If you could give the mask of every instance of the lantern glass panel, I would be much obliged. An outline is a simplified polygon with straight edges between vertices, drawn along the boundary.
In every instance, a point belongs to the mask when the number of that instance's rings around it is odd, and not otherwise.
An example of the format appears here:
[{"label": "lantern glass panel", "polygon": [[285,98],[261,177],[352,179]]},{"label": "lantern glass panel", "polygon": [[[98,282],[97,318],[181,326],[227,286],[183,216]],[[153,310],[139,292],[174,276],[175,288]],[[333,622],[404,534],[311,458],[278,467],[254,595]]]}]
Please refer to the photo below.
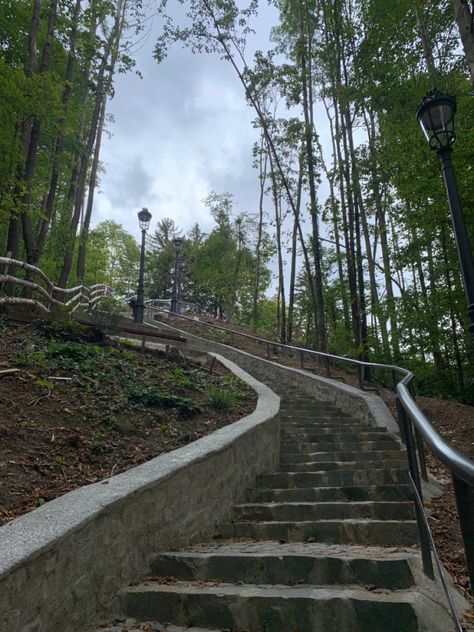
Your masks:
[{"label": "lantern glass panel", "polygon": [[450,146],[455,141],[454,121],[454,117],[456,109],[456,103],[454,98],[444,95],[438,93],[438,95],[428,95],[420,107],[417,116],[418,120],[429,145],[432,149],[439,150]]},{"label": "lantern glass panel", "polygon": [[145,231],[148,230],[150,223],[152,215],[151,214],[148,210],[147,208],[143,208],[138,214],[139,223],[140,229]]}]

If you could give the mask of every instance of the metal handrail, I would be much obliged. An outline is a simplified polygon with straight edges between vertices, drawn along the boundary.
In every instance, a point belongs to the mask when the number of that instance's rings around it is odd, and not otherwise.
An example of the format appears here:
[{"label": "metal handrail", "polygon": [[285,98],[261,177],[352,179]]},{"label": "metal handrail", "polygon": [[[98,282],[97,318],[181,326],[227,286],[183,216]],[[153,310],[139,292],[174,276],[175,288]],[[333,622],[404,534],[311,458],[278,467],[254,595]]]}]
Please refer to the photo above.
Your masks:
[{"label": "metal handrail", "polygon": [[[359,385],[363,387],[363,369],[378,369],[391,372],[396,398],[401,439],[406,443],[410,476],[415,493],[414,498],[424,571],[429,576],[433,578],[434,574],[431,556],[431,545],[436,560],[437,555],[433,539],[419,503],[423,506],[423,498],[420,473],[428,481],[424,457],[423,441],[438,460],[446,466],[452,475],[471,588],[472,593],[474,586],[474,462],[457,450],[440,435],[417,405],[413,395],[413,387],[414,373],[405,368],[394,365],[369,362],[272,341],[260,337],[199,320],[199,324],[209,328],[223,331],[231,337],[232,345],[236,335],[267,345],[267,357],[270,357],[269,349],[273,347],[300,353],[303,365],[304,354],[326,359],[327,374],[330,378],[330,361],[345,363],[362,369],[359,373]],[[180,314],[160,311],[195,323],[196,319]],[[395,384],[398,375],[402,378]],[[448,602],[451,597],[447,594]],[[454,623],[459,624],[456,618]]]},{"label": "metal handrail", "polygon": [[474,486],[474,462],[454,448],[440,435],[417,405],[410,392],[408,386],[414,378],[414,373],[407,369],[394,365],[362,361],[356,359],[318,351],[299,346],[277,342],[203,321],[199,321],[184,315],[165,311],[164,313],[197,323],[206,327],[220,330],[235,336],[239,336],[276,347],[293,351],[302,351],[310,355],[328,358],[332,360],[366,368],[379,369],[399,373],[405,377],[397,384],[396,392],[407,413],[410,417],[423,438],[434,454],[450,471],[469,484]]},{"label": "metal handrail", "polygon": [[[434,456],[448,468],[450,472],[470,485],[474,486],[474,462],[465,456],[446,441],[430,423],[428,419],[416,404],[410,394],[406,386],[402,381],[397,387],[397,393],[403,405],[406,412],[409,416],[427,444]],[[411,378],[415,377],[412,372]]]}]

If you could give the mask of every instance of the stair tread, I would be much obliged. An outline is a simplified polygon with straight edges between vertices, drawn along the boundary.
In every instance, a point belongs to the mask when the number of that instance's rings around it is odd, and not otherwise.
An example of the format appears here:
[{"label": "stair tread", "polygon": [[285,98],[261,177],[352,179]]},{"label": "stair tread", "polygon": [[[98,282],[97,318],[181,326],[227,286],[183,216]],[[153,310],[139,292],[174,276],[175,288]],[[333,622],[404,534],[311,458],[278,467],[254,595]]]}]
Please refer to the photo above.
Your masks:
[{"label": "stair tread", "polygon": [[403,501],[366,500],[368,501],[314,501],[274,502],[270,501],[266,502],[248,502],[236,504],[234,506],[235,508],[244,507],[257,507],[255,506],[274,507],[277,505],[282,505],[298,507],[305,506],[317,507],[326,506],[334,507],[335,506],[347,507],[354,506],[368,506],[379,505],[398,506],[401,504],[409,506],[413,506],[413,502],[408,500]]},{"label": "stair tread", "polygon": [[125,619],[120,622],[114,622],[114,624],[99,627],[96,632],[138,632],[140,631],[147,632],[225,632],[220,630],[199,627],[185,627],[168,624],[149,621],[140,621],[129,619]]},{"label": "stair tread", "polygon": [[340,545],[324,543],[303,543],[299,542],[283,543],[276,543],[270,540],[241,541],[223,540],[216,543],[208,543],[177,551],[168,551],[157,554],[156,558],[170,555],[178,557],[206,557],[210,555],[231,556],[240,556],[261,558],[277,556],[281,557],[292,556],[323,558],[330,557],[334,558],[380,560],[393,560],[418,558],[418,553],[411,548],[402,546],[396,547],[362,546],[347,544]]},{"label": "stair tread", "polygon": [[360,586],[332,585],[328,586],[317,586],[306,584],[292,586],[267,584],[255,585],[249,585],[209,582],[185,582],[177,581],[162,583],[157,579],[149,579],[135,586],[129,587],[123,591],[128,593],[157,592],[189,594],[199,594],[228,595],[242,597],[260,597],[264,598],[273,597],[285,599],[302,599],[321,600],[339,598],[369,599],[371,601],[396,601],[412,603],[412,592],[408,590],[392,591],[373,589],[365,589]]},{"label": "stair tread", "polygon": [[235,520],[226,524],[253,524],[257,523],[261,525],[269,524],[288,525],[329,524],[338,524],[342,523],[346,525],[363,525],[372,524],[389,525],[393,523],[400,524],[404,524],[408,523],[412,524],[416,524],[416,520],[412,519],[397,519],[381,520],[368,517],[369,518],[329,518],[331,519],[320,518],[308,520],[289,520],[285,521],[269,520]]}]

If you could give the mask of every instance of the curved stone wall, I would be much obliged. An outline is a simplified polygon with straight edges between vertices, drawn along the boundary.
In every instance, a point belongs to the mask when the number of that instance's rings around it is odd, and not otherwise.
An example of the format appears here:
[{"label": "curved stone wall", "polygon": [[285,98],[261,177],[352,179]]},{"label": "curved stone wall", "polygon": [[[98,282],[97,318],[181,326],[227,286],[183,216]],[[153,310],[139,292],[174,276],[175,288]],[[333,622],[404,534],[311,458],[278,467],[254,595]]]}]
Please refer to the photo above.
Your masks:
[{"label": "curved stone wall", "polygon": [[99,483],[77,489],[0,528],[0,632],[78,632],[87,628],[99,616],[113,613],[117,591],[124,586],[140,579],[149,572],[149,556],[159,551],[185,546],[195,541],[211,538],[217,526],[228,518],[232,505],[253,483],[256,475],[274,470],[279,457],[279,396],[228,360],[219,356],[219,360],[253,388],[258,393],[258,405],[252,414],[188,445]]}]

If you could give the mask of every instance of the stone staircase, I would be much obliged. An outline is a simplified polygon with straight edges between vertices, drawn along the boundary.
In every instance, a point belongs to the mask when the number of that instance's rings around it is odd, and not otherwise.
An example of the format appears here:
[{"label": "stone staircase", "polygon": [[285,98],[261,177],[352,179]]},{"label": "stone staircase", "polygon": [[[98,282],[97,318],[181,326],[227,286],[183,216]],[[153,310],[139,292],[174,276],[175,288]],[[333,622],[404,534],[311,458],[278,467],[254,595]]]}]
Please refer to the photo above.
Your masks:
[{"label": "stone staircase", "polygon": [[417,530],[406,470],[406,456],[399,442],[384,429],[365,426],[328,404],[316,403],[303,394],[282,393],[281,418],[281,462],[277,472],[260,476],[244,503],[234,506],[233,521],[224,525],[213,543],[156,555],[151,562],[151,576],[141,584],[124,589],[119,596],[124,622],[101,628],[105,632],[129,630],[208,632],[212,631],[255,632],[415,632],[447,629],[433,624],[437,606],[424,607],[414,584],[419,555],[413,545],[417,545]]}]

